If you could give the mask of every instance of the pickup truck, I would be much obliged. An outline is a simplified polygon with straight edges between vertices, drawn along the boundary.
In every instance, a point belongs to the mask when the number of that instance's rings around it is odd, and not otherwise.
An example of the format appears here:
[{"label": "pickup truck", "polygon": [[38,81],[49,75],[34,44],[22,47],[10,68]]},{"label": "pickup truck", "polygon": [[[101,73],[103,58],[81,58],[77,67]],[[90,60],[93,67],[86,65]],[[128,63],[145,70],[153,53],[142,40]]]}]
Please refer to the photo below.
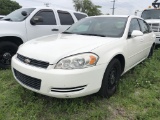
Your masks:
[{"label": "pickup truck", "polygon": [[150,8],[149,9],[145,9],[142,13],[141,17],[144,19],[145,19],[145,21],[149,24],[156,36],[156,43],[155,41],[156,45],[158,45],[159,47],[160,43],[160,9],[152,8],[154,9]]},{"label": "pickup truck", "polygon": [[88,16],[84,13],[68,10],[64,9],[48,7],[30,7],[28,8],[22,8],[15,11],[6,16],[2,19],[0,21],[0,68],[2,69],[6,69],[10,67],[11,61],[12,56],[16,53],[19,46],[24,43],[32,39],[53,34],[57,34],[63,32],[76,22],[81,19],[86,17]]}]

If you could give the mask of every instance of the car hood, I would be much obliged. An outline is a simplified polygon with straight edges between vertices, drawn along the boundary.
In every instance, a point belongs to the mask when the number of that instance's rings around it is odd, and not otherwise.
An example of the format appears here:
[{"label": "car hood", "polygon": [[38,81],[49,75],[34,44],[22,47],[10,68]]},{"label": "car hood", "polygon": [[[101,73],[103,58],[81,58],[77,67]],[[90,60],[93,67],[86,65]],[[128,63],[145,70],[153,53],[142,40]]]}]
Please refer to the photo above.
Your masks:
[{"label": "car hood", "polygon": [[59,60],[65,57],[79,53],[90,52],[100,46],[105,44],[109,44],[108,45],[118,40],[118,38],[114,38],[102,37],[93,36],[75,35],[76,34],[68,35],[64,34],[61,34],[57,35],[53,35],[44,37],[29,41],[21,46],[20,47],[18,51],[18,54],[20,54],[26,57],[31,58],[38,60],[49,62],[51,64],[57,63]]},{"label": "car hood", "polygon": [[8,21],[0,19],[0,24],[2,25],[7,24],[11,24],[20,23],[18,22]]},{"label": "car hood", "polygon": [[148,22],[146,23],[160,23],[160,19],[148,19],[144,21]]},{"label": "car hood", "polygon": [[7,23],[11,21],[6,21],[1,19],[0,22],[0,24],[5,23]]}]

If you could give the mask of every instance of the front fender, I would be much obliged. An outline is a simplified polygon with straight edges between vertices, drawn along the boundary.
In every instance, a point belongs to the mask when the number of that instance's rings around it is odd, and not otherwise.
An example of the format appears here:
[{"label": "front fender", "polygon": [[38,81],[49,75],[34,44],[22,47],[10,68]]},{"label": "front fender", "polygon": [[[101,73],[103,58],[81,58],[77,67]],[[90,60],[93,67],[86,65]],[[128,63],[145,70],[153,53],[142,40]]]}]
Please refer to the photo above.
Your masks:
[{"label": "front fender", "polygon": [[11,37],[11,36],[20,38],[24,41],[22,42],[25,42],[27,41],[27,37],[25,25],[25,21],[21,22],[15,22],[1,21],[0,24],[1,28],[0,29],[0,35],[1,39],[3,37]]},{"label": "front fender", "polygon": [[100,56],[99,61],[98,60],[97,65],[99,65],[104,64],[106,67],[106,69],[108,65],[112,59],[118,55],[122,55],[123,56],[125,61],[126,61],[125,50],[124,46],[125,46],[126,43],[122,41],[117,43],[110,45],[105,46],[107,45],[105,45],[98,48],[92,51],[92,52],[98,54],[96,55]]}]

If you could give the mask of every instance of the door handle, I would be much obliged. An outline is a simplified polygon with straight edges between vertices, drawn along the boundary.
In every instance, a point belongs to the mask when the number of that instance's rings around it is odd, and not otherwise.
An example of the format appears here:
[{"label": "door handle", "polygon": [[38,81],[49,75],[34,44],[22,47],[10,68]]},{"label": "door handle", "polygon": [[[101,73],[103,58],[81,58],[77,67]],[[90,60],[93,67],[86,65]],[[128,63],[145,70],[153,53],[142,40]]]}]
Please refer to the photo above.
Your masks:
[{"label": "door handle", "polygon": [[59,31],[59,29],[52,29],[52,31]]}]

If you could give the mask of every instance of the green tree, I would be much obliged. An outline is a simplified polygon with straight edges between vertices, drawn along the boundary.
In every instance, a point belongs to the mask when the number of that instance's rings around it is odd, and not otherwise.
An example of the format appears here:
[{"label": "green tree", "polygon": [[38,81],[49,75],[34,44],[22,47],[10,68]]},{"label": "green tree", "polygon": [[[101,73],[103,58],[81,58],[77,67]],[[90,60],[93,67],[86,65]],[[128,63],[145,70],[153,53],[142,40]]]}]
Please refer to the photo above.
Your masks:
[{"label": "green tree", "polygon": [[98,10],[102,7],[101,6],[95,5],[90,1],[92,0],[73,0],[74,6],[76,11],[84,12],[85,13],[89,15],[89,16],[100,15],[102,14],[101,11],[102,10]]},{"label": "green tree", "polygon": [[0,0],[0,15],[6,15],[15,10],[21,8],[21,7],[16,1],[6,0]]}]

